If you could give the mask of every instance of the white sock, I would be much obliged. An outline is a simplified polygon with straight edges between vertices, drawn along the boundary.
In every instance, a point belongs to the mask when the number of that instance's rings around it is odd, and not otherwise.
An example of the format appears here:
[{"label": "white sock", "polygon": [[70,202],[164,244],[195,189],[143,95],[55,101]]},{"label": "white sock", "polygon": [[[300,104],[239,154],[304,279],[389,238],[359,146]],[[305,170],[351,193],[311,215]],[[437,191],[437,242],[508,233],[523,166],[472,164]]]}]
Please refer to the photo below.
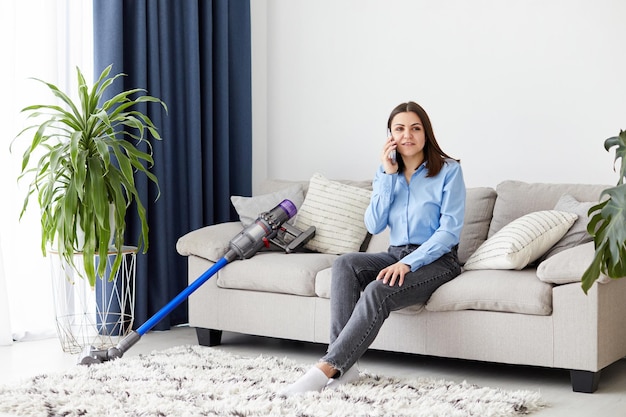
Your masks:
[{"label": "white sock", "polygon": [[295,382],[279,392],[279,396],[288,397],[300,393],[311,391],[321,391],[328,383],[329,379],[322,370],[314,366]]},{"label": "white sock", "polygon": [[338,378],[331,378],[326,385],[326,389],[335,389],[342,385],[352,383],[358,380],[360,376],[357,366],[353,366],[346,371]]}]

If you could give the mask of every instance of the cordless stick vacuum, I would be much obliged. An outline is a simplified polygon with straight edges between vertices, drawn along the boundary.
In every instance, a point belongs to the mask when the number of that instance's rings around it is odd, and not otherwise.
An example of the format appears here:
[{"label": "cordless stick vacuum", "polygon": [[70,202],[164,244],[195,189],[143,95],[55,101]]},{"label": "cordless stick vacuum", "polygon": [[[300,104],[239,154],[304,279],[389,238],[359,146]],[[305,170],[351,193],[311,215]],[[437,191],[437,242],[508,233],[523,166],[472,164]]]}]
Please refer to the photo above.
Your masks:
[{"label": "cordless stick vacuum", "polygon": [[311,226],[308,230],[303,232],[286,222],[296,214],[298,208],[289,200],[285,199],[270,211],[260,214],[253,224],[249,225],[229,242],[229,249],[222,258],[144,323],[137,330],[130,333],[120,341],[117,345],[106,350],[98,350],[91,346],[86,346],[81,353],[78,363],[82,365],[88,365],[121,358],[125,352],[138,342],[141,337],[150,330],[161,320],[229,262],[238,259],[247,259],[253,256],[264,247],[268,247],[271,242],[284,249],[287,254],[293,252],[312,238],[315,233],[315,227]]}]

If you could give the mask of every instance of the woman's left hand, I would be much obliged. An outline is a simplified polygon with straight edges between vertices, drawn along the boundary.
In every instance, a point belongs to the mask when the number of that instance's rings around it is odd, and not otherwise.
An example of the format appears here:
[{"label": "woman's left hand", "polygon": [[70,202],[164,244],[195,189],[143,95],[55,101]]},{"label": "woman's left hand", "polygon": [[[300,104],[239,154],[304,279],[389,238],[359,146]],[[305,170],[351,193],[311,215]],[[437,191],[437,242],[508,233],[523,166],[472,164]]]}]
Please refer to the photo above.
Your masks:
[{"label": "woman's left hand", "polygon": [[390,286],[394,286],[397,282],[399,287],[403,285],[405,275],[410,271],[410,266],[401,262],[398,262],[381,270],[375,280],[382,280],[384,284],[388,284]]}]

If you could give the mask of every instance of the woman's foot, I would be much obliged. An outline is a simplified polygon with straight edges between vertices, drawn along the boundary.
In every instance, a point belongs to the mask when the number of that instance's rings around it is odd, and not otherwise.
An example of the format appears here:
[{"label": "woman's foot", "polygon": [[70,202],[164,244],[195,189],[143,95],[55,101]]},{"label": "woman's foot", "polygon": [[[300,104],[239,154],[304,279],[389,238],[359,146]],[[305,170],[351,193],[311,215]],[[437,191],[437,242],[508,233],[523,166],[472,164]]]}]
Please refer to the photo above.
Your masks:
[{"label": "woman's foot", "polygon": [[279,395],[283,397],[289,397],[295,394],[306,393],[304,392],[315,391],[320,392],[329,383],[329,379],[323,371],[318,366],[314,366],[295,382],[279,392]]},{"label": "woman's foot", "polygon": [[353,366],[346,371],[338,378],[331,378],[326,385],[325,389],[335,389],[341,386],[346,384],[350,384],[357,381],[360,377],[359,370],[358,372],[357,366]]}]

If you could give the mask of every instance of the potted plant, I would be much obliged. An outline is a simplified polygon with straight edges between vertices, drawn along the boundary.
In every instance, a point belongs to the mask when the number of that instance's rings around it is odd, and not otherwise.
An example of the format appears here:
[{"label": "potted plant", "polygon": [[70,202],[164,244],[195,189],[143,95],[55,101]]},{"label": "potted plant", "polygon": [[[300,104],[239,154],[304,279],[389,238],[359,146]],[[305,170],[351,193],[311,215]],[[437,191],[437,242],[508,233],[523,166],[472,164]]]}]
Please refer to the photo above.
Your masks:
[{"label": "potted plant", "polygon": [[[112,343],[111,332],[117,331],[121,337],[133,326],[134,286],[128,278],[129,274],[134,277],[134,252],[148,250],[148,226],[145,209],[135,185],[135,175],[144,175],[158,187],[158,180],[150,171],[153,161],[149,138],[161,139],[156,127],[147,115],[136,109],[138,103],[158,103],[167,112],[166,104],[141,89],[130,89],[105,100],[106,91],[122,74],[110,76],[112,66],[107,66],[92,87],[88,86],[81,71],[77,68],[77,100],[73,100],[53,84],[35,79],[48,87],[59,104],[36,104],[21,109],[33,123],[18,134],[15,140],[28,134],[30,141],[23,155],[19,181],[29,177],[30,183],[20,217],[25,213],[32,195],[36,195],[41,213],[41,248],[45,257],[50,250],[59,255],[58,270],[53,263],[53,282],[58,333],[64,350],[72,352],[87,345]],[[125,217],[133,202],[142,226],[136,248],[132,247],[132,272],[128,272],[127,256],[129,247],[124,247]],[[73,278],[77,275],[87,280],[88,286]]]},{"label": "potted plant", "polygon": [[592,262],[582,276],[582,287],[585,294],[599,277],[601,273],[613,279],[621,278],[626,276],[626,185],[624,181],[626,174],[626,131],[620,131],[619,135],[605,140],[604,147],[608,151],[615,146],[615,165],[621,159],[619,174],[619,179],[616,186],[604,190],[601,195],[601,202],[589,209],[590,220],[587,229],[593,238],[595,247],[595,254]]},{"label": "potted plant", "polygon": [[[61,104],[35,104],[22,109],[34,123],[20,132],[17,136],[32,135],[30,144],[23,155],[20,179],[32,176],[20,218],[27,208],[31,196],[36,193],[41,213],[41,246],[44,257],[51,246],[67,264],[73,266],[76,252],[82,255],[86,277],[93,288],[97,276],[104,277],[105,271],[111,279],[120,267],[125,227],[125,216],[130,204],[134,202],[142,226],[137,246],[145,253],[148,248],[148,226],[144,207],[135,186],[135,175],[144,175],[158,187],[158,180],[149,170],[153,163],[151,147],[148,138],[161,139],[156,127],[148,116],[135,109],[136,104],[151,102],[158,103],[167,111],[165,103],[149,95],[142,89],[131,89],[120,93],[102,103],[105,92],[121,74],[109,76],[112,66],[107,66],[92,87],[88,86],[81,71],[77,67],[78,101],[73,100],[53,84],[36,79],[47,86]],[[104,259],[112,252],[117,254],[110,271],[106,271],[107,262],[95,262],[95,258]]]}]

